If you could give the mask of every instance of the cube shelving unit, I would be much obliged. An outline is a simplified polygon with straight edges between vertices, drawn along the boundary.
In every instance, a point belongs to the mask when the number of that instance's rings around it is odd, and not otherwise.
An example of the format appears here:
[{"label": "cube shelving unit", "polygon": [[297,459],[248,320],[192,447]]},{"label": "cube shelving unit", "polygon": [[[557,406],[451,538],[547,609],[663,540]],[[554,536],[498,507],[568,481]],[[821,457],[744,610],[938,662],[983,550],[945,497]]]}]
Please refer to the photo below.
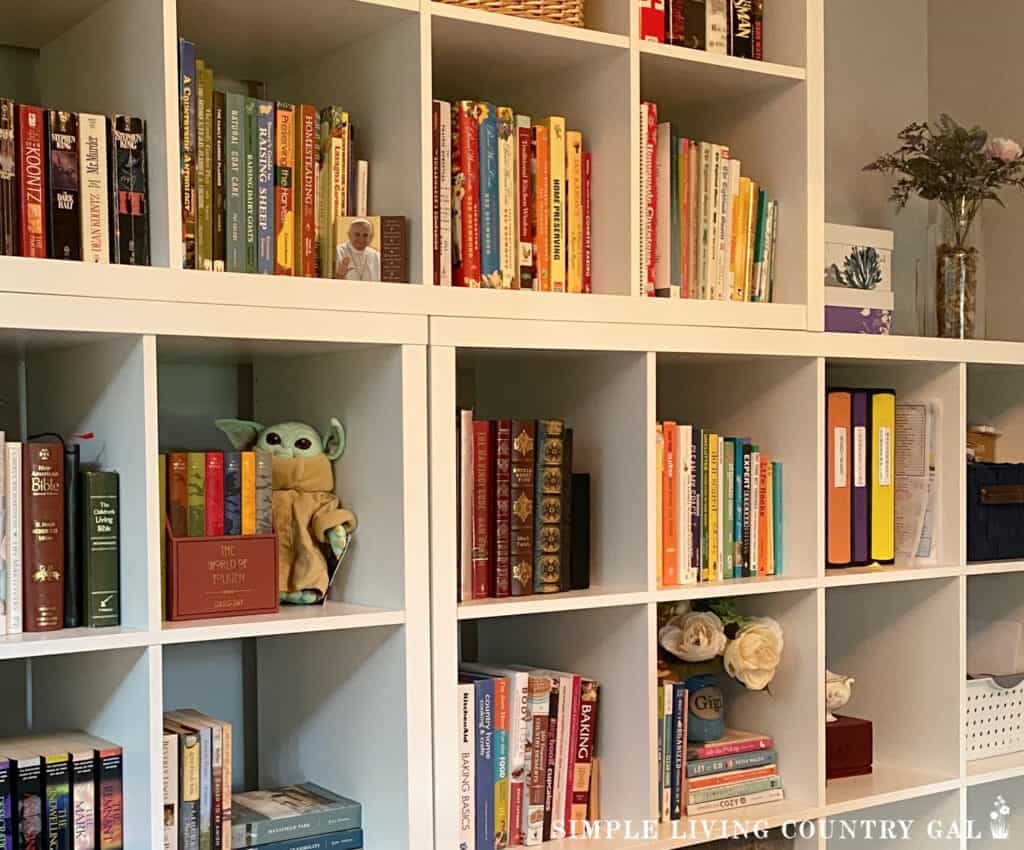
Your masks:
[{"label": "cube shelving unit", "polygon": [[[0,735],[81,727],[126,746],[126,847],[161,846],[160,727],[163,710],[191,704],[236,724],[236,788],[312,778],[364,802],[368,847],[450,850],[456,846],[455,680],[460,657],[517,661],[582,671],[601,680],[602,814],[639,821],[656,814],[655,642],[658,604],[719,595],[780,620],[787,634],[784,660],[771,695],[729,690],[732,722],[772,734],[779,744],[787,801],[680,825],[681,839],[664,824],[655,840],[602,842],[610,850],[669,850],[762,825],[814,822],[821,829],[798,850],[864,846],[827,830],[850,818],[974,819],[986,837],[993,799],[1024,807],[1024,754],[967,763],[961,753],[967,622],[1019,609],[1024,562],[966,563],[964,434],[967,423],[984,419],[1008,432],[1000,445],[1008,460],[1024,438],[1024,344],[823,334],[824,108],[824,0],[769,0],[764,63],[640,41],[634,0],[589,0],[586,27],[573,29],[423,0],[80,0],[22,6],[4,19],[0,93],[51,107],[142,114],[148,123],[152,268],[138,269],[0,257],[0,425],[11,440],[39,430],[97,434],[84,451],[122,473],[122,626],[0,638]],[[344,105],[354,113],[371,170],[373,207],[409,219],[410,281],[402,286],[181,271],[176,38],[187,36],[225,79],[265,78],[270,96]],[[222,445],[213,418],[306,419],[319,427],[333,414],[348,427],[349,448],[336,468],[337,490],[361,519],[352,555],[325,607],[284,609],[277,615],[169,624],[161,619],[157,452]],[[594,294],[583,297],[431,287],[430,108],[433,97],[502,99],[534,115],[559,111],[584,132],[595,161]],[[593,475],[592,588],[564,594],[457,604],[455,409],[468,403],[483,416],[560,416],[576,428],[576,467]],[[639,104],[651,99],[681,131],[726,143],[783,202],[777,304],[744,304],[639,298]],[[936,563],[833,571],[824,566],[824,394],[831,381],[855,382],[942,401]],[[675,588],[656,586],[654,423],[664,417],[755,435],[785,466],[785,558],[780,576]],[[823,690],[826,665],[857,678],[851,709],[875,721],[876,769],[872,776],[826,783]],[[933,838],[917,833],[891,847],[932,847]],[[966,850],[968,839],[945,836],[942,845]]]}]

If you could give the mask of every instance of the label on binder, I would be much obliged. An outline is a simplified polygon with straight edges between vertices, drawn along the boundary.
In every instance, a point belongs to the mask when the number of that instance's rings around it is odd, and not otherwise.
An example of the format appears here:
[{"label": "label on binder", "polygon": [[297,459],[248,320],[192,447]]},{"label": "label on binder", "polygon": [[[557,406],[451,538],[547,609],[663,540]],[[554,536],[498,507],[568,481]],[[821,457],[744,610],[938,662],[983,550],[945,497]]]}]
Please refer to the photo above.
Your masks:
[{"label": "label on binder", "polygon": [[859,488],[867,487],[866,475],[867,463],[867,441],[866,428],[863,426],[857,426],[853,428],[854,446],[853,472],[854,480],[854,487]]},{"label": "label on binder", "polygon": [[882,487],[891,486],[891,467],[890,463],[891,443],[891,429],[886,426],[879,426],[878,484]]},{"label": "label on binder", "polygon": [[844,488],[848,486],[847,479],[847,467],[848,463],[847,446],[847,428],[838,427],[834,429],[834,461],[835,465],[834,476],[834,486],[838,488]]}]

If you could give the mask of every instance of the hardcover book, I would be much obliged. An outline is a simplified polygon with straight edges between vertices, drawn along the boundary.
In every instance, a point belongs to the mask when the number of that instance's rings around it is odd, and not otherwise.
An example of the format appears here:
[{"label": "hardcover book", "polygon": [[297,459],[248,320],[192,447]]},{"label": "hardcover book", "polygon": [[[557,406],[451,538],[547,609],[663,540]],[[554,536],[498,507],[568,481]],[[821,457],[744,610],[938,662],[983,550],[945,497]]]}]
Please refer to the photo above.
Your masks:
[{"label": "hardcover book", "polygon": [[0,255],[12,256],[18,254],[18,215],[17,148],[15,132],[16,124],[16,105],[12,99],[0,98]]},{"label": "hardcover book", "polygon": [[441,192],[441,122],[442,102],[433,99],[431,110],[432,155],[431,168],[432,192],[432,255],[433,285],[441,285],[441,253],[440,249],[441,233],[440,209]]},{"label": "hardcover book", "polygon": [[162,737],[163,836],[163,850],[178,850],[178,801],[179,795],[178,738],[176,734],[165,732]]},{"label": "hardcover book", "polygon": [[252,535],[256,533],[256,470],[255,455],[253,451],[243,451],[241,456],[241,535]]},{"label": "hardcover book", "polygon": [[48,229],[48,256],[53,259],[82,260],[81,207],[81,193],[79,180],[78,117],[76,113],[50,109],[47,113],[47,134],[48,194],[49,206],[47,215],[50,225]]},{"label": "hardcover book", "polygon": [[570,567],[572,556],[572,492],[573,428],[564,428],[563,447],[561,469],[561,481],[562,487],[560,517],[561,566],[559,581],[559,590],[564,592],[570,590]]},{"label": "hardcover book", "polygon": [[339,217],[347,215],[348,156],[349,152],[349,114],[336,105],[320,110],[320,137],[319,237],[320,276],[327,278],[335,277],[334,265],[335,261],[337,222]]},{"label": "hardcover book", "polygon": [[85,530],[82,520],[85,506],[82,502],[80,470],[80,446],[76,444],[64,444],[64,499],[65,521],[64,549],[65,553],[64,572],[64,628],[75,628],[81,626],[84,620],[83,599],[83,566],[84,556],[82,542]]},{"label": "hardcover book", "polygon": [[268,452],[258,450],[254,451],[255,466],[255,534],[273,534],[272,498],[272,455]]},{"label": "hardcover book", "polygon": [[493,452],[495,468],[495,495],[493,536],[495,551],[495,564],[494,597],[499,598],[510,596],[510,575],[511,567],[510,550],[511,476],[511,445],[512,421],[505,419],[494,422],[495,445]]},{"label": "hardcover book", "polygon": [[241,535],[241,454],[237,451],[225,451],[224,456],[224,535]]},{"label": "hardcover book", "polygon": [[7,519],[6,512],[7,490],[6,459],[7,455],[6,442],[6,435],[5,431],[0,431],[0,634],[6,635],[8,631],[10,614],[9,583],[8,571],[10,558],[7,549]]},{"label": "hardcover book", "polygon": [[164,730],[177,735],[179,751],[178,760],[179,769],[178,850],[200,850],[199,820],[200,794],[200,741],[196,733],[179,723],[164,719]]},{"label": "hardcover book", "polygon": [[276,231],[275,274],[293,275],[295,271],[295,207],[294,186],[296,149],[295,144],[295,106],[278,102],[276,108],[275,178],[275,221]]},{"label": "hardcover book", "polygon": [[730,0],[730,8],[729,51],[730,55],[741,58],[753,58],[754,31],[753,20],[753,0]]},{"label": "hardcover book", "polygon": [[517,283],[519,288],[530,289],[534,288],[533,210],[532,171],[532,129],[530,116],[517,115],[515,119],[517,138],[517,182],[518,186],[517,211],[518,262]]},{"label": "hardcover book", "polygon": [[245,256],[245,272],[255,273],[258,269],[257,188],[259,173],[258,157],[260,146],[257,106],[258,101],[250,97],[245,100],[243,143],[243,209]]},{"label": "hardcover book", "polygon": [[196,172],[196,268],[205,271],[212,271],[212,203],[211,196],[212,124],[212,70],[200,59],[196,60],[196,119],[197,123]]},{"label": "hardcover book", "polygon": [[188,535],[188,454],[183,452],[172,452],[167,455],[168,470],[167,503],[167,510],[171,531],[176,536],[183,537]]},{"label": "hardcover book", "polygon": [[532,160],[535,170],[533,183],[535,200],[533,216],[535,249],[534,287],[541,291],[551,291],[550,240],[550,173],[549,130],[544,124],[535,124],[533,128],[533,152]]},{"label": "hardcover book", "polygon": [[212,248],[213,270],[218,273],[226,270],[226,224],[225,219],[226,203],[226,96],[224,92],[214,91],[212,97],[212,125],[213,139],[212,172],[211,185],[213,213],[212,230]]},{"label": "hardcover book", "polygon": [[573,473],[571,477],[572,494],[571,499],[572,512],[570,532],[570,577],[569,590],[584,590],[590,587],[590,506],[591,476],[587,473]]},{"label": "hardcover book", "polygon": [[535,536],[534,593],[552,593],[561,590],[561,551],[562,470],[564,425],[561,420],[538,420],[535,472],[535,511],[534,530]]},{"label": "hardcover book", "polygon": [[86,262],[108,263],[110,258],[109,210],[107,201],[108,173],[108,160],[106,118],[101,115],[82,113],[78,115],[79,127],[79,139],[78,143],[81,192],[81,234],[83,258]]},{"label": "hardcover book", "polygon": [[404,282],[408,280],[408,261],[407,222],[405,216],[380,216],[381,265],[381,281],[386,282]]},{"label": "hardcover book", "polygon": [[459,767],[459,846],[470,847],[475,839],[475,756],[474,747],[476,735],[474,684],[459,682],[458,687],[459,749],[458,763]]},{"label": "hardcover book", "polygon": [[245,122],[245,96],[229,91],[226,95],[225,206],[226,270],[230,272],[246,272],[245,245],[245,155],[246,145]]},{"label": "hardcover book", "polygon": [[453,229],[452,206],[452,112],[450,103],[438,100],[440,125],[439,142],[439,215],[440,285],[452,286],[452,238]]},{"label": "hardcover book", "polygon": [[549,741],[550,701],[552,689],[552,680],[538,671],[532,671],[529,676],[529,686],[530,746],[527,751],[529,766],[524,780],[526,784],[523,828],[526,846],[533,846],[542,842],[543,834],[545,795],[545,782],[547,770],[547,756]]},{"label": "hardcover book", "polygon": [[319,116],[315,107],[308,105],[296,106],[296,125],[295,226],[295,274],[307,277],[316,277],[318,273],[317,266],[317,174],[319,159]]},{"label": "hardcover book", "polygon": [[665,21],[665,41],[673,45],[682,46],[686,45],[685,37],[686,33],[684,10],[685,0],[666,0]]},{"label": "hardcover book", "polygon": [[57,442],[30,441],[24,444],[23,532],[25,632],[46,631],[62,629],[64,620],[64,458],[62,446]]},{"label": "hardcover book", "polygon": [[476,103],[464,100],[459,102],[452,110],[457,112],[457,117],[453,114],[453,134],[457,127],[457,138],[453,138],[452,197],[453,219],[452,227],[453,241],[453,285],[474,288],[481,287],[481,265],[480,244],[481,232],[479,130],[476,118]]},{"label": "hardcover book", "polygon": [[214,451],[205,452],[205,477],[204,482],[205,496],[204,519],[204,536],[220,536],[224,534],[224,462],[223,453]]},{"label": "hardcover book", "polygon": [[639,10],[640,36],[641,40],[660,43],[664,41],[665,33],[665,0],[639,0]]},{"label": "hardcover book", "polygon": [[111,203],[111,262],[120,264],[149,266],[150,252],[146,134],[145,121],[141,118],[115,114],[111,119],[110,157]]},{"label": "hardcover book", "polygon": [[117,472],[88,470],[82,473],[83,530],[82,535],[84,593],[84,624],[91,627],[120,625],[120,584],[119,577],[120,555],[119,476]]},{"label": "hardcover book", "polygon": [[195,161],[197,144],[196,61],[194,44],[179,38],[179,119],[180,125],[182,210],[183,268],[196,269],[196,184]]},{"label": "hardcover book", "polygon": [[732,729],[726,729],[725,735],[720,739],[700,744],[690,744],[687,749],[688,761],[721,758],[755,751],[772,749],[773,743],[770,737]]},{"label": "hardcover book", "polygon": [[[362,829],[340,831],[308,838],[302,838],[259,845],[259,850],[356,850],[363,847],[364,838]],[[242,850],[255,850],[255,848],[242,848]]]},{"label": "hardcover book", "polygon": [[234,795],[232,806],[232,846],[241,848],[266,844],[284,838],[291,840],[347,830],[356,830],[362,828],[360,804],[312,783],[308,782],[279,788],[245,792]]},{"label": "hardcover book", "polygon": [[473,599],[490,598],[493,594],[494,541],[492,535],[494,505],[492,500],[494,468],[492,460],[494,422],[474,420],[472,424],[473,430],[473,455],[472,567],[473,579]]},{"label": "hardcover book", "polygon": [[33,106],[17,105],[16,129],[18,144],[18,163],[17,167],[19,192],[19,255],[25,257],[46,257],[46,185],[44,113],[42,109]]},{"label": "hardcover book", "polygon": [[517,169],[517,135],[513,110],[508,107],[497,107],[498,181],[498,240],[500,287],[504,289],[517,288],[518,252],[518,243],[516,226],[518,191],[516,175]]},{"label": "hardcover book", "polygon": [[274,102],[259,100],[255,104],[256,114],[256,214],[257,238],[257,271],[261,274],[273,274],[275,270],[275,196],[274,181],[275,177]]},{"label": "hardcover book", "polygon": [[480,285],[484,288],[501,288],[500,249],[500,228],[498,154],[498,135],[495,105],[487,102],[476,102],[475,107],[475,118],[478,125],[480,220],[480,258],[481,268]]},{"label": "hardcover book", "polygon": [[187,457],[187,531],[189,537],[200,537],[205,535],[205,452],[188,452]]},{"label": "hardcover book", "polygon": [[530,595],[533,591],[534,508],[535,488],[534,480],[536,429],[536,422],[532,420],[513,420],[511,437],[510,522],[510,592],[512,596]]}]

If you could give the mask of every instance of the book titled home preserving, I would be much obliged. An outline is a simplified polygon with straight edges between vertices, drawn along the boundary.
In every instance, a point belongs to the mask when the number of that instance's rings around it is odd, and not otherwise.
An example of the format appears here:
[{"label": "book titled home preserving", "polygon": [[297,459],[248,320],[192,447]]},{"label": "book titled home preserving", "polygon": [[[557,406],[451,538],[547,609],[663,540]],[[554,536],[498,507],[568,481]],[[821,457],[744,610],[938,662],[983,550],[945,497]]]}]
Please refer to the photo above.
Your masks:
[{"label": "book titled home preserving", "polygon": [[273,789],[244,792],[233,796],[232,811],[232,846],[242,848],[348,830],[361,829],[361,804],[312,783],[302,783]]}]

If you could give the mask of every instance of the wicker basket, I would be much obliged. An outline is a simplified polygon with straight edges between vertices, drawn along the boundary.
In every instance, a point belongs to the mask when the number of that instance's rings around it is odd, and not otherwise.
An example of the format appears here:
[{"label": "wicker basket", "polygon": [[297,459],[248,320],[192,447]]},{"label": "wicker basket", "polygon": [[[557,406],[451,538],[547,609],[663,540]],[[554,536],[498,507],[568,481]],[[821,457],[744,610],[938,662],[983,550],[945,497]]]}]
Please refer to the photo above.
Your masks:
[{"label": "wicker basket", "polygon": [[474,9],[512,15],[579,27],[584,26],[584,10],[585,0],[439,0],[442,2]]}]

